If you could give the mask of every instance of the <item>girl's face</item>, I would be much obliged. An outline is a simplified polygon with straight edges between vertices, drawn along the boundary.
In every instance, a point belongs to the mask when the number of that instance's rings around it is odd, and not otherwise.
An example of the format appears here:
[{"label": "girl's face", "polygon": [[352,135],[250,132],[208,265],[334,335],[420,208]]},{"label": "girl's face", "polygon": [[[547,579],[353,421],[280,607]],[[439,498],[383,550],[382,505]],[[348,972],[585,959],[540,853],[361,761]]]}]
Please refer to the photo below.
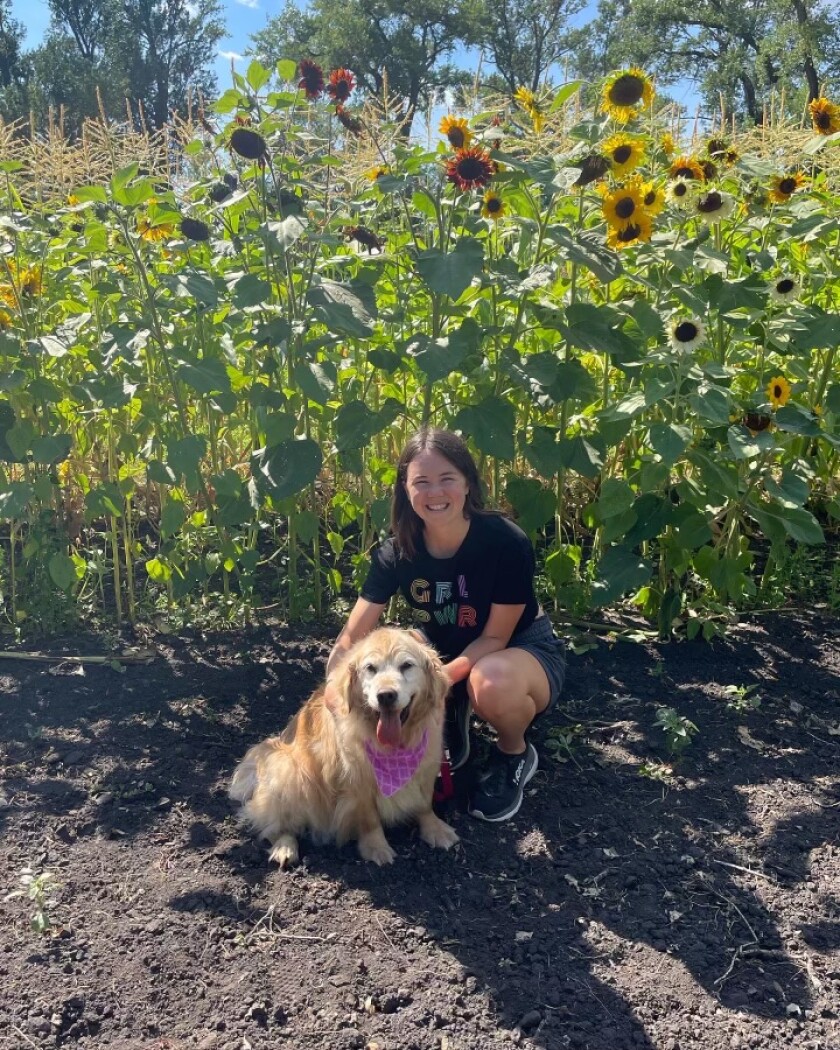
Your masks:
[{"label": "girl's face", "polygon": [[468,491],[467,479],[449,460],[437,451],[428,450],[420,453],[409,463],[406,474],[405,489],[412,508],[422,521],[425,527],[435,529],[445,528],[464,521],[464,508]]}]

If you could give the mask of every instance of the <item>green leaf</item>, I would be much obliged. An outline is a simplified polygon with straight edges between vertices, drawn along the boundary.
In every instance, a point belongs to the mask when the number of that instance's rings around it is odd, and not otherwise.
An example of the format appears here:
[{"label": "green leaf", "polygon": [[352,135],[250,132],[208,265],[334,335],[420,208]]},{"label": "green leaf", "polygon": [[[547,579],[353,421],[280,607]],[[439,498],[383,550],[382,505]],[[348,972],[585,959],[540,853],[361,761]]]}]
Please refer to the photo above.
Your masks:
[{"label": "green leaf", "polygon": [[167,462],[176,475],[182,474],[190,478],[194,477],[198,473],[200,462],[206,451],[206,440],[203,435],[193,434],[181,439],[171,439],[166,442],[168,455]]},{"label": "green leaf", "polygon": [[558,450],[562,465],[586,477],[597,477],[602,469],[604,461],[604,454],[603,449],[599,448],[594,437],[590,435],[588,439],[578,435],[572,438],[562,438],[558,444]]},{"label": "green leaf", "polygon": [[164,584],[171,580],[172,576],[172,570],[165,562],[158,558],[153,558],[145,562],[146,571],[150,579],[157,583]]},{"label": "green leaf", "polygon": [[834,383],[828,389],[824,401],[824,406],[827,411],[836,414],[840,414],[840,383]]},{"label": "green leaf", "polygon": [[338,411],[335,418],[336,436],[336,447],[339,452],[365,447],[376,433],[383,429],[379,424],[379,418],[364,402],[357,400],[345,403]]},{"label": "green leaf", "polygon": [[57,359],[64,357],[68,352],[68,348],[61,340],[54,336],[50,335],[43,335],[36,341],[48,356]]},{"label": "green leaf", "polygon": [[193,363],[181,363],[177,369],[177,375],[195,392],[206,395],[228,391],[232,388],[225,364],[220,360],[209,358]]},{"label": "green leaf", "polygon": [[48,564],[49,574],[54,583],[63,591],[68,591],[78,580],[77,568],[72,558],[65,553],[59,552],[52,555]]},{"label": "green leaf", "polygon": [[325,405],[335,390],[337,376],[335,366],[330,362],[319,363],[315,362],[302,362],[294,365],[293,374],[294,382],[309,400],[320,405]]},{"label": "green leaf", "polygon": [[320,525],[320,520],[318,514],[314,511],[308,510],[305,510],[294,513],[293,517],[294,527],[298,537],[304,543],[311,543],[318,537]]},{"label": "green leaf", "polygon": [[68,434],[59,434],[37,437],[32,443],[32,457],[35,462],[45,464],[50,464],[67,459],[72,445],[72,437]]},{"label": "green leaf", "polygon": [[254,59],[249,64],[245,76],[250,87],[257,92],[271,80],[272,73],[261,64],[258,60]]},{"label": "green leaf", "polygon": [[26,516],[29,504],[35,497],[34,487],[28,482],[13,481],[8,483],[0,493],[0,519],[5,521],[22,518]]},{"label": "green leaf", "polygon": [[253,273],[245,273],[234,280],[229,285],[232,296],[233,305],[239,309],[243,309],[259,305],[269,300],[272,293],[272,289],[269,283]]},{"label": "green leaf", "polygon": [[270,447],[292,440],[297,425],[295,417],[291,414],[280,412],[266,412],[262,410],[259,414],[260,428],[265,440],[265,444]]},{"label": "green leaf", "polygon": [[598,513],[602,523],[610,518],[623,514],[633,506],[635,495],[631,487],[626,481],[616,478],[608,478],[603,481],[597,505]]},{"label": "green leaf", "polygon": [[183,525],[186,519],[186,511],[184,503],[180,500],[171,498],[166,500],[163,510],[161,514],[160,523],[161,532],[164,538],[170,537],[176,534]]},{"label": "green leaf", "polygon": [[786,467],[778,480],[768,476],[764,480],[764,487],[768,494],[785,508],[790,509],[803,506],[808,500],[810,492],[807,480]]},{"label": "green leaf", "polygon": [[593,599],[598,606],[609,604],[628,592],[636,590],[650,579],[652,571],[651,563],[623,545],[616,545],[606,550],[599,561],[592,589]]},{"label": "green leaf", "polygon": [[777,410],[773,418],[779,430],[808,436],[820,436],[821,429],[817,418],[808,410],[796,404],[788,403]]},{"label": "green leaf", "polygon": [[800,352],[837,346],[840,342],[840,314],[818,313],[812,311],[807,314],[800,314],[785,323],[793,344]]},{"label": "green leaf", "polygon": [[649,439],[651,446],[666,464],[672,465],[681,457],[688,445],[691,438],[691,432],[689,427],[677,424],[655,423],[649,428]]},{"label": "green leaf", "polygon": [[564,464],[560,446],[557,439],[560,431],[552,427],[534,426],[532,441],[529,445],[520,437],[521,448],[530,465],[542,476],[546,478],[552,478],[561,469]]},{"label": "green leaf", "polygon": [[433,383],[440,380],[457,370],[465,357],[476,350],[481,344],[481,330],[477,322],[469,317],[464,320],[459,328],[435,341],[426,335],[420,334],[406,341],[401,348],[403,352],[414,358],[420,368]]},{"label": "green leaf", "polygon": [[307,298],[317,317],[332,332],[344,334],[359,338],[365,338],[371,334],[376,313],[375,297],[371,287],[360,282],[349,283],[341,283],[320,277],[310,288]]},{"label": "green leaf", "polygon": [[279,79],[285,83],[293,83],[297,78],[297,63],[290,59],[282,59],[277,62],[276,71]]},{"label": "green leaf", "polygon": [[533,534],[553,518],[556,507],[556,495],[536,479],[511,476],[505,485],[505,497],[515,510],[518,523],[525,532]]},{"label": "green leaf", "polygon": [[550,112],[554,112],[561,108],[583,85],[585,81],[579,80],[575,80],[566,83],[559,88],[555,95],[550,107]]},{"label": "green leaf", "polygon": [[611,307],[586,303],[573,303],[566,308],[567,325],[563,330],[569,343],[582,349],[605,353],[619,366],[637,361],[640,355],[639,348],[631,337],[620,328],[625,318]]},{"label": "green leaf", "polygon": [[107,518],[111,516],[118,518],[122,516],[124,503],[122,494],[116,482],[104,482],[96,487],[89,490],[85,496],[85,520],[90,522],[100,518]]},{"label": "green leaf", "polygon": [[735,458],[739,460],[753,459],[765,451],[772,450],[776,444],[773,435],[767,431],[758,432],[754,434],[743,425],[739,424],[728,427],[727,434],[728,444]]},{"label": "green leaf", "polygon": [[547,232],[547,238],[559,246],[564,257],[587,268],[604,284],[608,284],[622,275],[623,269],[618,254],[605,246],[602,235],[584,231],[577,231],[573,234],[563,226],[550,226]]},{"label": "green leaf", "polygon": [[816,518],[808,511],[800,507],[791,508],[777,505],[762,504],[751,507],[755,516],[764,531],[772,538],[774,527],[780,525],[789,536],[798,543],[810,545],[825,543],[824,533]]},{"label": "green leaf", "polygon": [[481,241],[471,237],[461,237],[452,252],[444,253],[437,249],[430,249],[419,253],[416,260],[416,267],[423,281],[431,291],[447,296],[456,301],[482,271],[484,251]]},{"label": "green leaf", "polygon": [[736,467],[724,461],[718,463],[707,454],[698,450],[691,450],[687,457],[698,470],[700,475],[700,480],[710,497],[715,498],[721,504],[728,499],[737,499],[739,494],[739,481],[738,472]]},{"label": "green leaf", "polygon": [[282,255],[303,235],[307,228],[307,221],[299,215],[287,215],[284,219],[277,221],[269,221],[262,232],[266,241],[270,242]]},{"label": "green leaf", "polygon": [[689,400],[693,409],[702,420],[718,425],[728,425],[732,407],[731,395],[726,389],[706,382],[701,382],[696,391],[690,395]]},{"label": "green leaf", "polygon": [[515,452],[514,438],[515,408],[510,402],[500,397],[490,396],[477,405],[463,408],[457,414],[454,421],[454,428],[471,436],[479,450],[487,454],[506,460],[513,459]]},{"label": "green leaf", "polygon": [[322,467],[323,459],[320,447],[310,437],[289,441],[255,452],[252,457],[251,468],[258,487],[276,501],[295,495],[316,479]]}]

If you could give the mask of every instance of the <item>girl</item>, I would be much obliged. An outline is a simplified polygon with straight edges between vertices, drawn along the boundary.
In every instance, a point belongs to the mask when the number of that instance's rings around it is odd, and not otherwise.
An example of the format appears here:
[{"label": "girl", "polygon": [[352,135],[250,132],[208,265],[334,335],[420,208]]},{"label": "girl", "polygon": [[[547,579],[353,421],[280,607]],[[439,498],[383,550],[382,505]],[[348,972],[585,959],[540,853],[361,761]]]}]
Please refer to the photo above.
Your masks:
[{"label": "girl", "polygon": [[524,788],[538,768],[537,751],[524,737],[529,724],[555,704],[566,674],[564,650],[534,594],[535,557],[530,541],[518,526],[499,513],[485,510],[477,466],[461,437],[442,429],[427,428],[411,437],[399,459],[391,509],[391,536],[374,552],[368,577],[327,662],[327,677],[342,661],[351,647],[375,627],[390,598],[399,590],[413,610],[424,637],[442,655],[453,687],[447,702],[447,740],[452,770],[461,767],[469,757],[470,708],[497,731],[497,743],[469,801],[469,813],[487,821],[506,821],[520,809]]}]

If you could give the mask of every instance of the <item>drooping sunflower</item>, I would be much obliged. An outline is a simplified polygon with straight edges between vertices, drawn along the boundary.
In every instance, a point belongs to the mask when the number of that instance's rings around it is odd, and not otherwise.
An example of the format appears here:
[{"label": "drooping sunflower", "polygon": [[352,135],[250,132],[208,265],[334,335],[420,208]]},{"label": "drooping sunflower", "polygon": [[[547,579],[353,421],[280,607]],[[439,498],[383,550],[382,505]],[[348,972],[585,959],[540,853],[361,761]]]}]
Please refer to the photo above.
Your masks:
[{"label": "drooping sunflower", "polygon": [[156,225],[150,222],[148,218],[140,218],[137,224],[137,232],[141,239],[150,242],[158,242],[170,239],[174,234],[174,228],[171,224],[165,223]]},{"label": "drooping sunflower", "polygon": [[248,127],[238,126],[231,133],[229,143],[234,152],[247,160],[259,160],[264,157],[267,152],[267,144],[262,135]]},{"label": "drooping sunflower", "polygon": [[650,107],[654,96],[653,86],[648,76],[640,68],[633,66],[632,68],[615,71],[605,81],[602,91],[600,110],[621,123],[626,123],[638,115],[641,111]]},{"label": "drooping sunflower", "polygon": [[577,188],[582,187],[600,179],[610,170],[610,161],[600,153],[590,153],[574,165],[580,167],[580,174],[572,185]]},{"label": "drooping sunflower", "polygon": [[713,137],[706,142],[706,153],[711,160],[717,163],[722,163],[730,166],[739,160],[739,154],[725,138]]},{"label": "drooping sunflower", "polygon": [[484,196],[481,211],[482,216],[496,222],[505,214],[505,206],[504,202],[497,192],[491,189],[486,192]]},{"label": "drooping sunflower", "polygon": [[310,59],[301,59],[298,70],[300,77],[298,88],[304,91],[306,98],[310,100],[317,100],[324,91],[324,77],[322,67]]},{"label": "drooping sunflower", "polygon": [[365,173],[368,180],[375,184],[379,178],[389,175],[390,171],[389,167],[385,165],[377,165],[370,169]]},{"label": "drooping sunflower", "polygon": [[652,221],[649,215],[643,211],[639,211],[634,217],[632,221],[620,228],[612,226],[608,227],[607,240],[608,246],[614,249],[621,249],[637,243],[650,241],[652,231]]},{"label": "drooping sunflower", "polygon": [[771,417],[765,413],[760,412],[756,409],[747,409],[741,420],[743,425],[754,434],[767,430],[770,426],[772,422]]},{"label": "drooping sunflower", "polygon": [[767,396],[774,408],[782,407],[786,404],[790,397],[791,391],[791,385],[784,376],[780,375],[771,379],[766,389]]},{"label": "drooping sunflower", "polygon": [[672,179],[682,178],[687,180],[704,181],[705,177],[704,169],[698,159],[689,155],[681,155],[672,162],[669,169],[669,177]]},{"label": "drooping sunflower", "polygon": [[349,70],[342,67],[334,70],[330,73],[326,89],[334,103],[339,104],[346,102],[355,87],[355,79],[353,73]]},{"label": "drooping sunflower", "polygon": [[382,252],[385,246],[385,242],[378,237],[375,233],[365,226],[357,225],[345,228],[345,234],[348,240],[354,241],[366,248],[370,252],[375,250]]},{"label": "drooping sunflower", "polygon": [[189,240],[197,242],[205,242],[209,240],[211,232],[209,227],[205,222],[189,217],[184,217],[180,224],[180,231],[183,236]]},{"label": "drooping sunflower", "polygon": [[666,157],[670,158],[676,153],[676,145],[673,136],[670,132],[665,132],[661,137],[660,142],[660,146]]},{"label": "drooping sunflower", "polygon": [[473,137],[466,118],[447,116],[443,117],[439,126],[439,132],[446,137],[452,149],[464,149],[469,147]]},{"label": "drooping sunflower", "polygon": [[534,131],[538,134],[542,131],[544,124],[544,113],[534,93],[528,88],[524,86],[520,86],[514,94],[514,99],[523,110],[527,113],[531,120]]},{"label": "drooping sunflower", "polygon": [[21,295],[30,298],[38,297],[42,293],[43,287],[43,273],[41,267],[28,267],[18,272],[18,286]]},{"label": "drooping sunflower", "polygon": [[830,135],[840,131],[840,107],[823,96],[809,103],[809,109],[813,128],[819,135]]},{"label": "drooping sunflower", "polygon": [[799,281],[795,277],[788,275],[783,275],[775,280],[771,286],[769,294],[771,299],[777,302],[788,302],[797,298],[799,291]]},{"label": "drooping sunflower", "polygon": [[692,188],[689,182],[684,179],[680,178],[673,181],[668,188],[668,195],[671,202],[680,208],[686,208],[690,203],[692,199]]},{"label": "drooping sunflower", "polygon": [[363,129],[362,121],[357,118],[344,106],[340,104],[336,104],[335,111],[338,120],[347,131],[354,135],[360,135]]},{"label": "drooping sunflower", "polygon": [[12,316],[6,311],[0,308],[0,330],[4,330],[10,328],[12,324]]},{"label": "drooping sunflower", "polygon": [[806,183],[806,178],[801,171],[797,171],[790,174],[779,176],[774,176],[771,182],[770,197],[775,203],[786,203],[796,191],[802,188]]},{"label": "drooping sunflower", "polygon": [[702,193],[695,197],[693,203],[693,210],[696,215],[708,223],[717,222],[731,215],[735,207],[735,200],[730,194],[715,190],[709,190],[708,192]]},{"label": "drooping sunflower", "polygon": [[602,212],[609,225],[614,228],[621,229],[629,224],[636,223],[640,215],[646,214],[642,200],[643,196],[641,180],[634,177],[615,187],[611,190],[603,189]]},{"label": "drooping sunflower", "polygon": [[602,147],[603,153],[609,161],[613,174],[618,177],[622,177],[637,168],[645,159],[644,141],[637,136],[631,136],[624,133],[619,133],[606,140]]},{"label": "drooping sunflower", "polygon": [[496,171],[496,166],[488,152],[480,147],[473,147],[456,151],[455,156],[446,163],[446,177],[461,190],[465,191],[486,186]]},{"label": "drooping sunflower", "polygon": [[665,193],[661,187],[650,181],[642,184],[642,203],[646,212],[652,216],[658,215],[663,209],[665,205]]},{"label": "drooping sunflower", "polygon": [[667,328],[667,332],[670,344],[678,352],[687,353],[693,350],[705,340],[705,328],[702,321],[695,316],[678,316],[671,319]]}]

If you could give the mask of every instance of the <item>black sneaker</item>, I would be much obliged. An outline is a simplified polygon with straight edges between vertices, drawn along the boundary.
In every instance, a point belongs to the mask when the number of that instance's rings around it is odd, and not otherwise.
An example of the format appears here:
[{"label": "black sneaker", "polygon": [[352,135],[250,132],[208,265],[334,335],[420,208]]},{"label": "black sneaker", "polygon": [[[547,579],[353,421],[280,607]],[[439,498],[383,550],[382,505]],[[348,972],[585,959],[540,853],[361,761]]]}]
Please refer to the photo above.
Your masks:
[{"label": "black sneaker", "polygon": [[450,769],[454,771],[462,767],[468,760],[470,753],[470,742],[469,731],[471,707],[468,695],[465,688],[460,688],[458,683],[447,699],[445,717],[444,738],[449,754]]},{"label": "black sneaker", "polygon": [[534,746],[528,743],[524,752],[518,755],[508,755],[495,748],[488,762],[487,770],[481,775],[467,811],[473,816],[487,821],[496,822],[507,820],[517,813],[522,803],[524,788],[538,770],[538,755]]}]

